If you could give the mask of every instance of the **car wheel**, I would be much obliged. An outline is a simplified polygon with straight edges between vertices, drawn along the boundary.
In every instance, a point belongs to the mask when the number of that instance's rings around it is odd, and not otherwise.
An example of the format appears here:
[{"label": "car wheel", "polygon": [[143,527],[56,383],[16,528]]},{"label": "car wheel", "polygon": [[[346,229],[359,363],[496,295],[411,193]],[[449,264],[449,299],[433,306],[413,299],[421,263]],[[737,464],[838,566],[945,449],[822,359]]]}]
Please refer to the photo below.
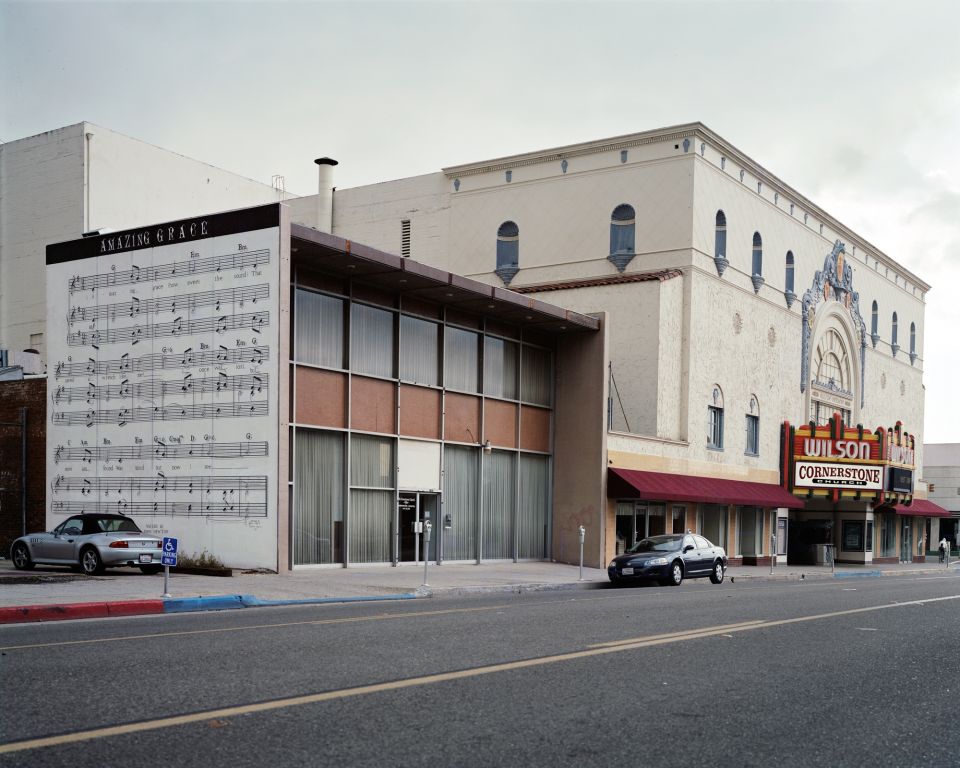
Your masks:
[{"label": "car wheel", "polygon": [[682,583],[684,575],[683,571],[683,567],[680,561],[678,560],[671,565],[669,577],[667,583],[671,586],[678,586]]},{"label": "car wheel", "polygon": [[80,558],[80,566],[83,573],[87,575],[98,575],[102,573],[104,569],[100,555],[95,548],[87,546],[81,551]]},{"label": "car wheel", "polygon": [[714,565],[713,569],[710,576],[710,579],[713,584],[721,584],[724,579],[724,571],[722,563],[719,559]]},{"label": "car wheel", "polygon": [[157,574],[162,570],[162,566],[156,565],[140,565],[139,568],[142,573],[149,575]]},{"label": "car wheel", "polygon": [[28,547],[23,542],[18,542],[12,547],[11,557],[15,568],[19,570],[29,570],[34,568],[35,564],[31,559]]}]

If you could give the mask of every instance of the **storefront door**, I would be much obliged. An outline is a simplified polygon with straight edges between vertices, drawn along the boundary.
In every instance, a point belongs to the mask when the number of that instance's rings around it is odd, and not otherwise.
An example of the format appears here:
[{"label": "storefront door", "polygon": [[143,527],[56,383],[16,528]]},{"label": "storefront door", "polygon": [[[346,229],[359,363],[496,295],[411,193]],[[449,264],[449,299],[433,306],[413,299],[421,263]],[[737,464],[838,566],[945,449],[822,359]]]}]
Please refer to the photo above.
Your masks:
[{"label": "storefront door", "polygon": [[900,557],[901,562],[912,562],[912,527],[908,519],[903,524]]},{"label": "storefront door", "polygon": [[428,557],[433,562],[437,562],[437,553],[442,551],[441,539],[443,526],[439,524],[438,516],[439,502],[438,495],[434,493],[400,492],[398,496],[398,513],[397,517],[398,545],[397,558],[399,562],[422,563],[424,538],[422,533],[415,532],[416,523],[431,522],[431,532]]}]

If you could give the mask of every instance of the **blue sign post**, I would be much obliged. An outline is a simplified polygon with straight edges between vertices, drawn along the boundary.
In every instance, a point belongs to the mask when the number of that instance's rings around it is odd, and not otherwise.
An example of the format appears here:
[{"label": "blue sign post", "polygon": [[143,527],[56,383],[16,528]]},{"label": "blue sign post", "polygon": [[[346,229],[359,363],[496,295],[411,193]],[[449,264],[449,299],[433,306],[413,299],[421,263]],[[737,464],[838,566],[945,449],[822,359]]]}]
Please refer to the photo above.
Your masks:
[{"label": "blue sign post", "polygon": [[169,567],[177,565],[177,559],[178,539],[170,537],[164,537],[162,544],[162,563],[164,567],[164,589],[162,597],[167,598],[171,597],[168,587],[169,581]]}]

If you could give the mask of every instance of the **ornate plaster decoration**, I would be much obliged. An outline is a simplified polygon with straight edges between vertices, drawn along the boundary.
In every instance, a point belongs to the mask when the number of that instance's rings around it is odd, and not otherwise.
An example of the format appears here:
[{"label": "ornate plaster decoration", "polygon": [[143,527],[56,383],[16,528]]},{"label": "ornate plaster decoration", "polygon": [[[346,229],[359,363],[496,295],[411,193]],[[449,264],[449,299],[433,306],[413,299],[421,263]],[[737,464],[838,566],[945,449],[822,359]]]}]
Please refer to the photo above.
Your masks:
[{"label": "ornate plaster decoration", "polygon": [[721,170],[725,170],[726,157],[721,157]]},{"label": "ornate plaster decoration", "polygon": [[626,267],[634,257],[635,253],[627,253],[619,252],[621,253],[612,254],[607,257],[617,268],[619,272],[623,273]]},{"label": "ornate plaster decoration", "polygon": [[796,299],[796,295],[793,291],[787,290],[784,292],[784,296],[787,308],[791,308]]},{"label": "ornate plaster decoration", "polygon": [[879,333],[873,333],[869,335],[874,349],[877,345],[880,339]]},{"label": "ornate plaster decoration", "polygon": [[744,178],[745,172],[743,169],[741,169],[739,175],[741,183],[742,182]]},{"label": "ornate plaster decoration", "polygon": [[738,335],[742,332],[743,324],[742,316],[738,312],[734,314],[733,321],[734,332]]},{"label": "ornate plaster decoration", "polygon": [[900,386],[900,390],[901,396],[905,395],[906,388],[905,383],[904,381],[901,381]]},{"label": "ornate plaster decoration", "polygon": [[764,284],[765,280],[760,274],[755,274],[750,277],[754,287],[755,293],[758,293],[760,289]]},{"label": "ornate plaster decoration", "polygon": [[705,156],[705,143],[701,143],[700,148],[700,153],[702,157]]},{"label": "ornate plaster decoration", "polygon": [[723,255],[719,255],[714,257],[715,264],[718,274],[721,278],[725,270],[729,266],[729,261]]},{"label": "ornate plaster decoration", "polygon": [[891,348],[892,356],[895,358],[900,348],[899,344],[895,343],[891,343]]},{"label": "ornate plaster decoration", "polygon": [[910,352],[909,354],[911,365],[912,366],[914,365],[916,360],[918,356],[916,352]]},{"label": "ornate plaster decoration", "polygon": [[512,280],[520,270],[517,266],[509,265],[496,268],[495,272],[505,285],[509,285]]},{"label": "ornate plaster decoration", "polygon": [[846,263],[844,244],[837,239],[832,250],[825,258],[823,269],[816,272],[811,287],[804,292],[802,300],[802,333],[801,392],[805,392],[810,374],[811,339],[817,308],[820,302],[838,301],[846,308],[856,331],[856,339],[860,347],[860,404],[863,408],[865,393],[865,367],[867,336],[866,327],[859,308],[859,293],[853,290],[853,274],[852,267]]},{"label": "ornate plaster decoration", "polygon": [[880,381],[881,385],[881,389],[885,389],[886,385],[886,374],[882,372]]},{"label": "ornate plaster decoration", "polygon": [[776,346],[777,336],[776,330],[774,326],[770,326],[767,336],[769,345],[772,347]]}]

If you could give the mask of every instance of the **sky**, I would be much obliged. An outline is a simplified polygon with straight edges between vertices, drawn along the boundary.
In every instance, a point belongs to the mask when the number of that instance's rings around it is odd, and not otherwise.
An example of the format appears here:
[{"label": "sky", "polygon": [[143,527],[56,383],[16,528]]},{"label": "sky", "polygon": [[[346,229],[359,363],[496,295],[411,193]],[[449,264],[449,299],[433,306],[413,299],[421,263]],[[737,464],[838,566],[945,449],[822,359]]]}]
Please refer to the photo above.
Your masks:
[{"label": "sky", "polygon": [[960,412],[953,388],[960,380],[960,37],[960,3],[928,0],[817,2],[807,0],[627,2],[363,2],[0,2],[0,141],[14,140],[85,120],[262,182],[282,174],[288,192],[311,195],[316,189],[316,156],[337,158],[336,185],[342,188],[435,172],[443,167],[695,121],[702,122],[928,284],[923,360],[926,395],[924,442],[960,442]]}]

